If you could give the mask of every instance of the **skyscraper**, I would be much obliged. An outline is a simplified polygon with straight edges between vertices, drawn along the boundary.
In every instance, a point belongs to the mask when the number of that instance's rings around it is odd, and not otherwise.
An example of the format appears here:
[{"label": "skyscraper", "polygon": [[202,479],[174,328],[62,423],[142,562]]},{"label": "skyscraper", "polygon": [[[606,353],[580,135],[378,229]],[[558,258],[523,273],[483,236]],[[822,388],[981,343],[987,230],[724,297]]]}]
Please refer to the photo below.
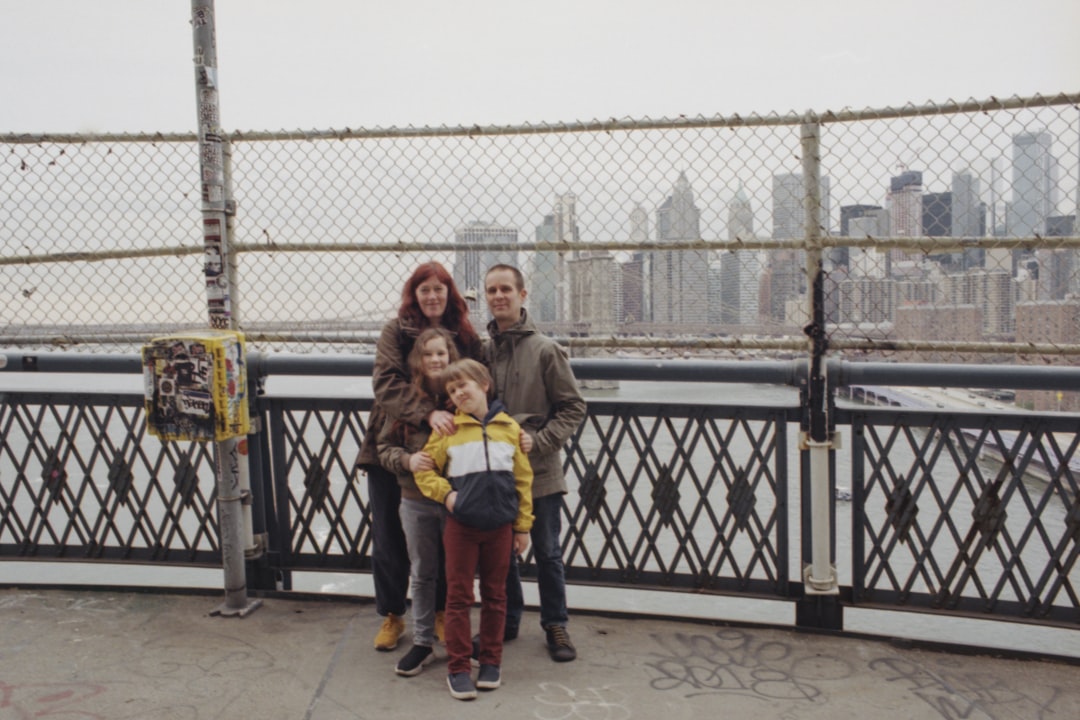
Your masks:
[{"label": "skyscraper", "polygon": [[[639,251],[633,253],[631,259],[620,265],[622,280],[622,311],[618,321],[622,323],[648,322],[651,317],[651,293],[649,285],[651,253]],[[644,243],[650,239],[649,216],[641,204],[637,202],[629,217],[630,226],[629,235],[631,242]]]},{"label": "skyscraper", "polygon": [[[982,237],[986,235],[986,205],[980,201],[980,182],[969,170],[953,173],[951,185],[952,198],[951,233],[952,237]],[[984,263],[984,251],[980,248],[966,248],[960,254],[961,260],[960,269],[965,270],[975,267],[982,267]]]},{"label": "skyscraper", "polygon": [[[757,324],[759,317],[760,284],[763,266],[762,250],[739,250],[721,255],[719,271],[719,320],[726,324]],[[754,240],[754,216],[750,201],[741,185],[728,207],[728,240]]]},{"label": "skyscraper", "polygon": [[937,193],[925,193],[922,197],[922,228],[923,234],[929,237],[946,237],[951,236],[952,228],[952,192],[939,192]]},{"label": "skyscraper", "polygon": [[455,251],[455,256],[453,276],[455,284],[462,293],[475,292],[478,301],[476,307],[482,320],[481,325],[491,318],[483,298],[484,276],[488,268],[495,264],[503,263],[519,267],[516,250],[468,249],[469,245],[496,243],[518,243],[518,229],[487,222],[473,221],[455,230],[455,241],[460,249]]},{"label": "skyscraper", "polygon": [[616,292],[621,283],[621,277],[617,277],[619,270],[612,255],[606,251],[585,254],[571,259],[567,263],[571,280],[569,321],[577,323],[590,323],[592,332],[609,333],[613,331],[616,320]]},{"label": "skyscraper", "polygon": [[[536,322],[556,322],[564,319],[559,311],[561,307],[559,287],[563,262],[561,253],[550,251],[536,251],[533,256],[533,264],[530,275],[529,313]],[[554,215],[550,214],[545,216],[542,223],[536,227],[535,234],[536,242],[555,242],[555,228]]]},{"label": "skyscraper", "polygon": [[[658,250],[652,252],[651,275],[650,279],[653,323],[683,325],[704,325],[707,321],[707,308],[708,258],[705,250]],[[670,195],[656,211],[657,242],[693,241],[700,240],[700,212],[694,203],[694,196],[685,172],[681,172]]]},{"label": "skyscraper", "polygon": [[[784,249],[768,251],[765,260],[766,265],[762,278],[762,289],[759,300],[762,318],[777,323],[786,323],[788,303],[797,300],[806,290],[805,254],[803,250]],[[779,240],[804,238],[806,234],[804,205],[806,192],[802,173],[783,173],[772,176],[772,237]],[[829,177],[821,177],[820,182],[820,204],[817,222],[823,234],[829,231],[831,214],[830,181]]]},{"label": "skyscraper", "polygon": [[[848,217],[846,231],[852,238],[883,237],[889,233],[888,211],[876,206],[855,206],[864,208],[859,214]],[[869,277],[882,278],[887,276],[887,255],[881,251],[871,248],[850,248],[848,266],[850,277]]]},{"label": "skyscraper", "polygon": [[1056,214],[1059,197],[1058,180],[1058,161],[1051,153],[1052,137],[1047,130],[1019,133],[1013,137],[1012,156],[1012,181],[1013,199],[1009,207],[1007,227],[1009,236],[1020,237],[1029,237],[1035,234],[1045,235],[1047,218]]},{"label": "skyscraper", "polygon": [[923,188],[921,171],[906,170],[899,175],[891,178],[887,197],[891,223],[890,232],[894,237],[917,237],[922,235],[922,200]]},{"label": "skyscraper", "polygon": [[[923,215],[922,210],[923,180],[921,171],[905,170],[897,176],[891,177],[887,196],[890,224],[890,235],[894,237],[918,237],[923,235],[922,221]],[[909,252],[900,249],[893,249],[888,252],[890,273],[907,272],[917,261],[920,257],[919,253]]]},{"label": "skyscraper", "polygon": [[951,236],[956,237],[982,237],[986,231],[985,209],[980,202],[980,180],[968,170],[953,172],[951,186]]},{"label": "skyscraper", "polygon": [[[777,239],[788,239],[803,238],[806,234],[804,205],[805,191],[802,173],[782,173],[772,176],[772,238]],[[820,178],[820,202],[818,224],[824,234],[830,232],[831,202],[831,180],[828,176]]]},{"label": "skyscraper", "polygon": [[635,323],[642,322],[645,316],[643,307],[644,297],[643,289],[646,285],[645,276],[645,254],[641,252],[635,252],[629,260],[618,264],[621,281],[617,282],[617,288],[621,293],[621,302],[615,302],[618,313],[616,317],[617,323]]},{"label": "skyscraper", "polygon": [[[565,252],[539,251],[534,253],[529,304],[530,312],[538,322],[562,322],[567,319],[568,271]],[[552,213],[544,217],[543,223],[536,228],[536,242],[568,243],[580,240],[576,219],[576,197],[572,192],[556,196]]]}]

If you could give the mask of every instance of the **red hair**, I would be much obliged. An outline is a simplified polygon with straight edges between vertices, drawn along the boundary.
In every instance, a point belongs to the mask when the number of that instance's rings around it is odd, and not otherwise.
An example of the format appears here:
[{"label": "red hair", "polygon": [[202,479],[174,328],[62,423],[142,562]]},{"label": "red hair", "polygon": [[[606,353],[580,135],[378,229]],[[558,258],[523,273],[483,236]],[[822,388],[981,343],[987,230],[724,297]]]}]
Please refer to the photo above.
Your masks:
[{"label": "red hair", "polygon": [[442,264],[435,261],[429,261],[416,268],[405,284],[402,291],[402,303],[398,312],[399,319],[414,327],[424,327],[428,325],[428,320],[421,311],[416,295],[417,288],[426,281],[433,278],[448,288],[447,305],[441,320],[441,326],[457,334],[463,347],[469,347],[475,343],[479,342],[479,338],[469,319],[469,312],[467,303],[456,287],[452,277]]}]

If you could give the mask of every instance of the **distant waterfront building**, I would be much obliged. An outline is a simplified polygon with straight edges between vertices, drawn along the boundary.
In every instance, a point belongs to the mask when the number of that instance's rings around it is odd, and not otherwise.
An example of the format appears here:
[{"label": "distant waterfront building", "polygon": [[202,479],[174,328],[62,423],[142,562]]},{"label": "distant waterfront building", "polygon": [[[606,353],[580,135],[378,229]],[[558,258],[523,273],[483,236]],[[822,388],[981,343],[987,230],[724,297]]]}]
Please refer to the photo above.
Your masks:
[{"label": "distant waterfront building", "polygon": [[951,209],[950,218],[951,222],[950,235],[954,237],[982,237],[986,235],[986,205],[980,201],[980,183],[978,178],[969,171],[953,172],[951,184]]},{"label": "distant waterfront building", "polygon": [[904,305],[933,305],[938,303],[939,287],[937,282],[927,278],[913,279],[894,279],[896,300],[897,306]]},{"label": "distant waterfront building", "polygon": [[921,171],[906,170],[899,175],[891,178],[887,197],[891,223],[890,232],[894,237],[917,237],[922,235],[922,202],[923,188]]},{"label": "distant waterfront building", "polygon": [[[537,322],[555,322],[563,319],[560,313],[559,292],[560,279],[565,275],[561,271],[563,263],[560,253],[548,251],[536,251],[533,256],[533,266],[530,275],[531,290],[528,303],[530,315]],[[535,238],[537,242],[553,242],[555,236],[554,215],[546,215],[541,225],[536,227]]]},{"label": "distant waterfront building", "polygon": [[[566,308],[568,295],[566,253],[554,251],[539,251],[534,253],[533,275],[530,279],[530,293],[529,308],[536,321],[561,322],[567,318]],[[576,197],[572,192],[556,196],[552,213],[544,217],[544,221],[536,230],[536,241],[541,242],[564,243],[578,242],[580,238],[576,217]]]},{"label": "distant waterfront building", "polygon": [[[1062,299],[1066,293],[1080,297],[1080,249],[1069,250],[1043,251],[1047,253],[1051,253],[1054,258],[1050,269],[1052,285],[1055,289],[1049,299]],[[1076,214],[1051,216],[1047,221],[1047,237],[1072,237],[1076,232]],[[1062,294],[1057,294],[1059,287]]]},{"label": "distant waterfront building", "polygon": [[1046,237],[1069,237],[1073,235],[1076,224],[1076,215],[1056,215],[1048,218],[1046,224]]},{"label": "distant waterfront building", "polygon": [[619,324],[628,323],[641,323],[644,319],[643,290],[646,284],[644,252],[637,252],[632,255],[630,260],[618,264],[621,277],[620,287],[621,293],[621,303],[615,303],[619,309],[617,320]]},{"label": "distant waterfront building", "polygon": [[[890,235],[894,237],[918,237],[923,234],[922,221],[922,202],[923,188],[921,171],[906,170],[900,174],[890,178],[889,190],[887,196],[887,204],[890,221]],[[895,273],[901,263],[913,263],[919,258],[919,254],[898,249],[891,249],[888,254],[890,259],[890,273]]]},{"label": "distant waterfront building", "polygon": [[925,193],[922,197],[922,234],[929,237],[947,237],[952,235],[952,192],[939,192],[937,193]]},{"label": "distant waterfront building", "polygon": [[616,289],[620,281],[616,276],[618,269],[613,257],[605,251],[582,254],[569,260],[567,264],[571,280],[569,320],[574,323],[590,323],[591,332],[613,332],[616,321],[615,306]]},{"label": "distant waterfront building", "polygon": [[995,339],[1011,337],[1015,330],[1014,314],[1015,306],[1015,288],[1013,278],[1005,270],[975,270],[946,276],[941,283],[941,299],[938,304],[970,304],[979,308],[982,325],[981,330],[982,335]]},{"label": "distant waterfront building", "polygon": [[[980,199],[980,184],[978,178],[969,171],[965,171],[953,173],[951,185],[951,237],[984,237],[987,232],[987,207]],[[984,266],[984,250],[980,248],[968,248],[960,253],[960,269],[965,270]]]},{"label": "distant waterfront building", "polygon": [[[803,238],[806,234],[804,204],[805,190],[802,173],[782,173],[772,176],[772,239],[790,239]],[[820,179],[820,192],[821,206],[819,210],[818,224],[824,235],[830,231],[831,202],[831,179],[826,176]]]},{"label": "distant waterfront building", "polygon": [[[707,305],[700,300],[707,291],[708,273],[708,258],[705,250],[656,250],[651,253],[650,283],[653,323],[669,326],[690,325],[704,325],[707,321]],[[656,211],[656,237],[658,243],[700,240],[700,211],[695,205],[693,192],[685,172],[681,172],[670,195]]]},{"label": "distant waterfront building", "polygon": [[800,298],[806,291],[805,252],[791,249],[770,250],[767,255],[767,264],[761,276],[759,298],[760,318],[765,323],[786,325],[792,314],[788,312],[788,304],[805,306],[805,302],[799,303]]},{"label": "distant waterfront building", "polygon": [[[760,286],[764,263],[761,250],[739,250],[721,254],[719,266],[719,286],[717,295],[719,322],[726,324],[755,325],[759,320]],[[728,208],[728,240],[755,240],[753,208],[741,184]]]},{"label": "distant waterfront building", "polygon": [[[805,315],[805,301],[800,298],[806,291],[805,252],[801,250],[768,250],[765,256],[765,266],[762,275],[759,305],[761,318],[770,323],[789,324],[789,320]],[[779,173],[772,177],[772,238],[779,240],[801,239],[806,236],[804,203],[805,185],[802,173]],[[829,231],[831,199],[831,181],[827,176],[820,179],[820,194],[821,204],[817,221],[824,234]],[[789,305],[798,309],[789,312]]]},{"label": "distant waterfront building", "polygon": [[713,260],[709,262],[707,288],[707,321],[709,325],[718,325],[724,322],[723,311],[724,306],[722,296],[722,260]]},{"label": "distant waterfront building", "polygon": [[721,322],[725,324],[756,325],[760,318],[760,300],[763,265],[760,251],[739,251],[723,254],[720,261],[720,294]]},{"label": "distant waterfront building", "polygon": [[1056,214],[1059,197],[1058,180],[1059,163],[1052,153],[1052,136],[1046,129],[1032,132],[1023,132],[1013,136],[1012,157],[1012,182],[1013,198],[1008,208],[1007,234],[1016,237],[1029,237],[1035,234],[1045,235],[1047,219]]},{"label": "distant waterfront building", "polygon": [[802,174],[787,173],[773,175],[772,182],[772,239],[788,239],[805,237],[804,208],[804,199],[805,191],[803,187]]},{"label": "distant waterfront building", "polygon": [[[631,261],[624,264],[623,281],[624,299],[623,303],[624,311],[623,322],[648,322],[652,316],[651,290],[650,283],[652,254],[647,252],[634,252]],[[651,239],[648,213],[638,202],[629,215],[630,229],[630,241],[636,243],[645,243]]]},{"label": "distant waterfront building", "polygon": [[[853,238],[887,237],[889,233],[888,212],[880,207],[872,206],[864,206],[862,213],[848,218],[847,229],[848,235]],[[848,262],[849,276],[854,277],[871,277],[882,278],[888,275],[887,255],[883,252],[872,248],[850,248]]]},{"label": "distant waterfront building", "polygon": [[755,239],[754,222],[754,214],[752,205],[741,183],[728,206],[727,223],[728,239],[733,241],[738,239],[745,240]]},{"label": "distant waterfront building", "polygon": [[[922,197],[922,230],[924,235],[928,237],[950,237],[952,230],[952,192],[943,192],[925,193]],[[949,271],[960,271],[963,260],[961,252],[931,252],[927,257]]]},{"label": "distant waterfront building", "polygon": [[508,264],[520,268],[517,250],[503,250],[469,249],[469,245],[493,243],[518,243],[518,229],[487,222],[473,221],[455,230],[455,241],[459,248],[455,253],[453,279],[459,290],[464,293],[471,291],[476,293],[477,301],[475,305],[484,325],[491,318],[486,309],[483,286],[485,271],[494,264]]},{"label": "distant waterfront building", "polygon": [[[840,207],[840,234],[844,237],[858,236],[852,230],[850,224],[852,220],[869,216],[879,216],[882,209],[879,205],[854,204]],[[875,231],[873,235],[880,234]]]},{"label": "distant waterfront building", "polygon": [[[896,310],[895,331],[896,337],[914,340],[945,342],[977,342],[982,340],[981,328],[984,324],[980,308],[974,305],[942,305],[899,304]],[[922,352],[918,355],[922,361],[943,361],[948,359],[947,353]]]},{"label": "distant waterfront building", "polygon": [[863,277],[850,277],[838,283],[839,301],[838,322],[843,323],[880,325],[893,322],[896,303],[896,283],[891,279],[880,277]]},{"label": "distant waterfront building", "polygon": [[[1080,297],[1074,296],[1066,299],[1035,302],[1021,302],[1016,304],[1016,342],[1027,344],[1075,345],[1080,343]],[[1038,412],[1053,411],[1073,412],[1080,411],[1080,392],[1017,390],[1016,401],[1018,406],[1030,408]]]},{"label": "distant waterfront building", "polygon": [[1071,249],[1055,250],[1040,247],[1035,252],[1030,265],[1034,267],[1035,293],[1021,294],[1022,299],[1042,301],[1050,301],[1063,300],[1068,294],[1076,294],[1077,283],[1075,279],[1080,271],[1076,264],[1077,252]]}]

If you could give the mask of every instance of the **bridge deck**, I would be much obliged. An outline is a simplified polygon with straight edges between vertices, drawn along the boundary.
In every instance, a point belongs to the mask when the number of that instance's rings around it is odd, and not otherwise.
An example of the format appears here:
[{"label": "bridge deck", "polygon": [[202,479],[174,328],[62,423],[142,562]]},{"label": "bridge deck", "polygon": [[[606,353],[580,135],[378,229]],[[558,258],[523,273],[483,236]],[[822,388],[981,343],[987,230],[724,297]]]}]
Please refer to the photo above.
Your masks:
[{"label": "bridge deck", "polygon": [[506,645],[502,687],[467,704],[452,699],[445,688],[445,661],[441,659],[414,678],[397,677],[391,668],[407,646],[390,653],[374,652],[370,642],[380,621],[370,603],[269,599],[245,618],[212,616],[216,597],[96,591],[0,589],[0,717],[157,718],[241,718],[336,720],[357,718],[448,717],[619,720],[631,718],[675,719],[704,717],[796,719],[870,717],[880,720],[920,718],[1080,718],[1080,667],[1064,663],[948,653],[873,640],[802,633],[786,630],[577,615],[570,622],[580,659],[559,665],[548,660],[534,614],[528,614],[522,637]]}]

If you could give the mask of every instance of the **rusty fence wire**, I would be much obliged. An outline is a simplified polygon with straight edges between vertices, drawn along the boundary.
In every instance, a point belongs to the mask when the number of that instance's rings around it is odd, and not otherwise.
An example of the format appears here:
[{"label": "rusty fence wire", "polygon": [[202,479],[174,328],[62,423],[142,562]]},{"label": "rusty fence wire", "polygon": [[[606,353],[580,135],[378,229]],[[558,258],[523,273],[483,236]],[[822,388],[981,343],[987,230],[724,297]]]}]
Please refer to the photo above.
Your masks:
[{"label": "rusty fence wire", "polygon": [[[402,283],[419,262],[443,261],[461,288],[475,294],[474,322],[486,323],[481,272],[493,262],[512,262],[527,272],[530,310],[543,329],[586,354],[774,357],[808,352],[806,327],[813,317],[807,261],[820,257],[824,274],[823,315],[829,352],[849,358],[942,361],[1076,363],[1080,352],[1080,239],[1076,224],[1080,176],[1080,93],[870,110],[763,116],[626,120],[510,127],[405,128],[232,134],[227,145],[235,213],[231,219],[237,278],[234,310],[252,348],[296,352],[371,352],[373,336],[399,304]],[[202,244],[196,136],[0,136],[0,270],[6,311],[0,321],[0,346],[128,351],[155,335],[207,326],[206,268],[224,261],[207,255]],[[819,206],[808,204],[801,135],[809,124],[820,133]]]}]

